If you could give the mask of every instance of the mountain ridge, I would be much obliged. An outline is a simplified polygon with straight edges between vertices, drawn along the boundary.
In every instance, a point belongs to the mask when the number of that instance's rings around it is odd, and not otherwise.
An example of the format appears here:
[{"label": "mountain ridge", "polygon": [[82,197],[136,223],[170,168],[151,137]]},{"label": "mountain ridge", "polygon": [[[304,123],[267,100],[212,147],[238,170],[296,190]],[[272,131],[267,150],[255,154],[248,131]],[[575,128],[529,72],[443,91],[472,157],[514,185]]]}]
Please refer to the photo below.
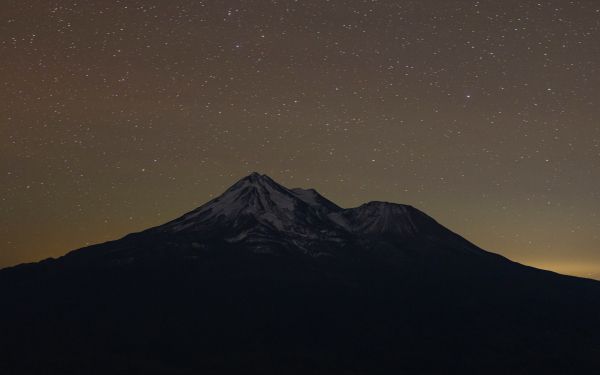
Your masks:
[{"label": "mountain ridge", "polygon": [[[201,232],[211,225],[228,225],[239,230],[239,217],[250,216],[260,224],[279,231],[299,236],[318,238],[325,228],[330,228],[332,235],[347,235],[351,236],[391,234],[408,237],[416,235],[419,230],[419,225],[425,225],[430,232],[448,231],[433,219],[421,211],[408,205],[379,201],[373,201],[348,209],[342,208],[326,198],[313,189],[287,188],[277,183],[267,176],[255,172],[233,184],[221,195],[196,209],[166,224],[153,228],[153,230],[178,232],[182,231]],[[308,231],[300,231],[296,223]]]},{"label": "mountain ridge", "polygon": [[[265,237],[273,236],[275,232],[285,232],[280,220],[278,224],[273,224],[273,219],[291,220],[289,213],[278,218],[266,208],[281,211],[282,207],[290,211],[296,210],[299,203],[302,215],[307,215],[309,221],[302,219],[300,224],[318,228],[309,230],[288,232],[288,234],[313,240],[322,239],[323,232],[331,237],[333,242],[344,242],[342,237],[355,236],[367,236],[370,241],[372,237],[383,236],[396,236],[405,237],[416,236],[421,231],[431,234],[436,233],[445,241],[455,242],[465,252],[488,255],[521,265],[498,254],[484,250],[440,224],[427,214],[411,205],[376,200],[367,202],[355,207],[343,208],[323,196],[314,188],[287,188],[281,185],[265,174],[253,172],[231,185],[225,192],[194,209],[166,223],[137,232],[128,234],[121,238],[73,250],[58,258],[48,258],[40,261],[20,264],[0,269],[0,271],[54,262],[85,249],[103,247],[120,241],[154,232],[177,233],[191,233],[224,238],[226,242],[235,243],[256,235],[255,244]],[[262,220],[250,219],[245,216],[249,205],[254,209],[251,214],[267,219],[267,224]],[[539,269],[544,272],[551,272],[565,277],[585,278]],[[230,231],[214,230],[214,226],[228,226]],[[270,198],[273,193],[283,195],[285,199],[279,198],[274,200]],[[290,242],[295,246],[301,246],[297,238]],[[258,224],[258,228],[250,228]],[[330,228],[324,232],[322,228]],[[523,265],[533,269],[537,268]]]}]

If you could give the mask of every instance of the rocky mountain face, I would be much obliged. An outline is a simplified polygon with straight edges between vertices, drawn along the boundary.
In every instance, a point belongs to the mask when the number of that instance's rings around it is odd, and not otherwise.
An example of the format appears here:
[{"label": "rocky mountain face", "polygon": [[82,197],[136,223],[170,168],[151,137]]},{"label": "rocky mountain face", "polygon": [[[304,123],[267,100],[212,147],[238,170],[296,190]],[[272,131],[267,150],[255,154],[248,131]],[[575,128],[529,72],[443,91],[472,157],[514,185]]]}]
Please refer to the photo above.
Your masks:
[{"label": "rocky mountain face", "polygon": [[221,196],[171,222],[117,240],[73,251],[61,258],[0,270],[0,372],[10,374],[94,374],[98,373],[189,374],[205,373],[372,374],[436,374],[440,373],[547,374],[583,373],[600,367],[600,283],[533,269],[480,249],[411,206],[374,201],[352,209],[341,208],[311,189],[287,189],[264,175],[253,173],[234,184]]}]

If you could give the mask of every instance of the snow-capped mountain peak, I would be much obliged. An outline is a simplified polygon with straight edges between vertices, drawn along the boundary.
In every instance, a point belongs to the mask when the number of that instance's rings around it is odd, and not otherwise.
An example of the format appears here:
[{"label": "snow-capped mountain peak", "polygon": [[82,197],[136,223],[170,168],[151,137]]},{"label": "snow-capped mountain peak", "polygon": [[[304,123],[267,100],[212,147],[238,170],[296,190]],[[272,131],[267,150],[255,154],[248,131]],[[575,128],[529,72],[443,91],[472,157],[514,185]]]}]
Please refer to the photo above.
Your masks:
[{"label": "snow-capped mountain peak", "polygon": [[220,196],[178,219],[157,228],[162,231],[173,232],[226,231],[240,238],[240,232],[261,233],[268,230],[305,235],[314,230],[319,231],[324,217],[333,210],[339,208],[314,191],[298,189],[290,190],[277,183],[267,176],[256,173],[252,173],[235,183]]},{"label": "snow-capped mountain peak", "polygon": [[411,206],[377,201],[367,203],[355,208],[348,209],[330,214],[330,219],[350,231],[365,234],[393,234],[405,236],[410,236],[415,235],[420,231],[422,226],[429,225],[433,223],[437,226],[436,222],[420,211]]},{"label": "snow-capped mountain peak", "polygon": [[427,215],[411,206],[384,202],[370,202],[355,208],[343,209],[319,194],[316,190],[299,188],[289,189],[279,184],[266,175],[253,173],[238,181],[217,198],[171,222],[153,229],[160,232],[189,234],[199,238],[219,238],[229,242],[245,242],[268,248],[274,243],[283,244],[290,247],[308,248],[315,241],[324,241],[339,244],[349,239],[364,236],[393,236],[399,239],[411,238],[424,234],[429,237],[448,238],[450,232]]}]

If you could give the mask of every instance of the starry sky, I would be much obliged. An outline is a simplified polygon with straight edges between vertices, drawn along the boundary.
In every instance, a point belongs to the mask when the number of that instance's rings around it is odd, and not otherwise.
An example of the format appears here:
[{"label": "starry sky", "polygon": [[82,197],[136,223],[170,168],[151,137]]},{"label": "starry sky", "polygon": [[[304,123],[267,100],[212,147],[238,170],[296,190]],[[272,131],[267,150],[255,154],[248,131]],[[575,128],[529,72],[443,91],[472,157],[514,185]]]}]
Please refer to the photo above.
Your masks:
[{"label": "starry sky", "polygon": [[0,7],[0,267],[61,255],[75,248],[116,238],[171,220],[212,198],[252,170],[265,173],[288,187],[313,187],[343,207],[352,207],[372,199],[412,204],[480,246],[520,262],[565,273],[600,278],[600,1],[592,1],[325,0],[217,1],[180,0],[62,1],[4,0]]}]

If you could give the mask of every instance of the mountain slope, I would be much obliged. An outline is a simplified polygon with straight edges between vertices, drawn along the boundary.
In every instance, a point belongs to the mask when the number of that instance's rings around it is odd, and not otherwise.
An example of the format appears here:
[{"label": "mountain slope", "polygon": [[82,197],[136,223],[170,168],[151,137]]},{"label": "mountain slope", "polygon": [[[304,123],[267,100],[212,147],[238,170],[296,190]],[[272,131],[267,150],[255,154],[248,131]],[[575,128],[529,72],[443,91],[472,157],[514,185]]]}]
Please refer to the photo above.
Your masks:
[{"label": "mountain slope", "polygon": [[523,373],[565,374],[592,371],[600,367],[600,283],[529,268],[478,248],[414,207],[374,201],[353,209],[342,209],[313,190],[284,188],[265,175],[253,174],[235,183],[221,196],[169,223],[113,241],[74,251],[61,258],[0,270],[0,372],[17,374],[144,373],[168,374],[223,373],[352,374]]}]

